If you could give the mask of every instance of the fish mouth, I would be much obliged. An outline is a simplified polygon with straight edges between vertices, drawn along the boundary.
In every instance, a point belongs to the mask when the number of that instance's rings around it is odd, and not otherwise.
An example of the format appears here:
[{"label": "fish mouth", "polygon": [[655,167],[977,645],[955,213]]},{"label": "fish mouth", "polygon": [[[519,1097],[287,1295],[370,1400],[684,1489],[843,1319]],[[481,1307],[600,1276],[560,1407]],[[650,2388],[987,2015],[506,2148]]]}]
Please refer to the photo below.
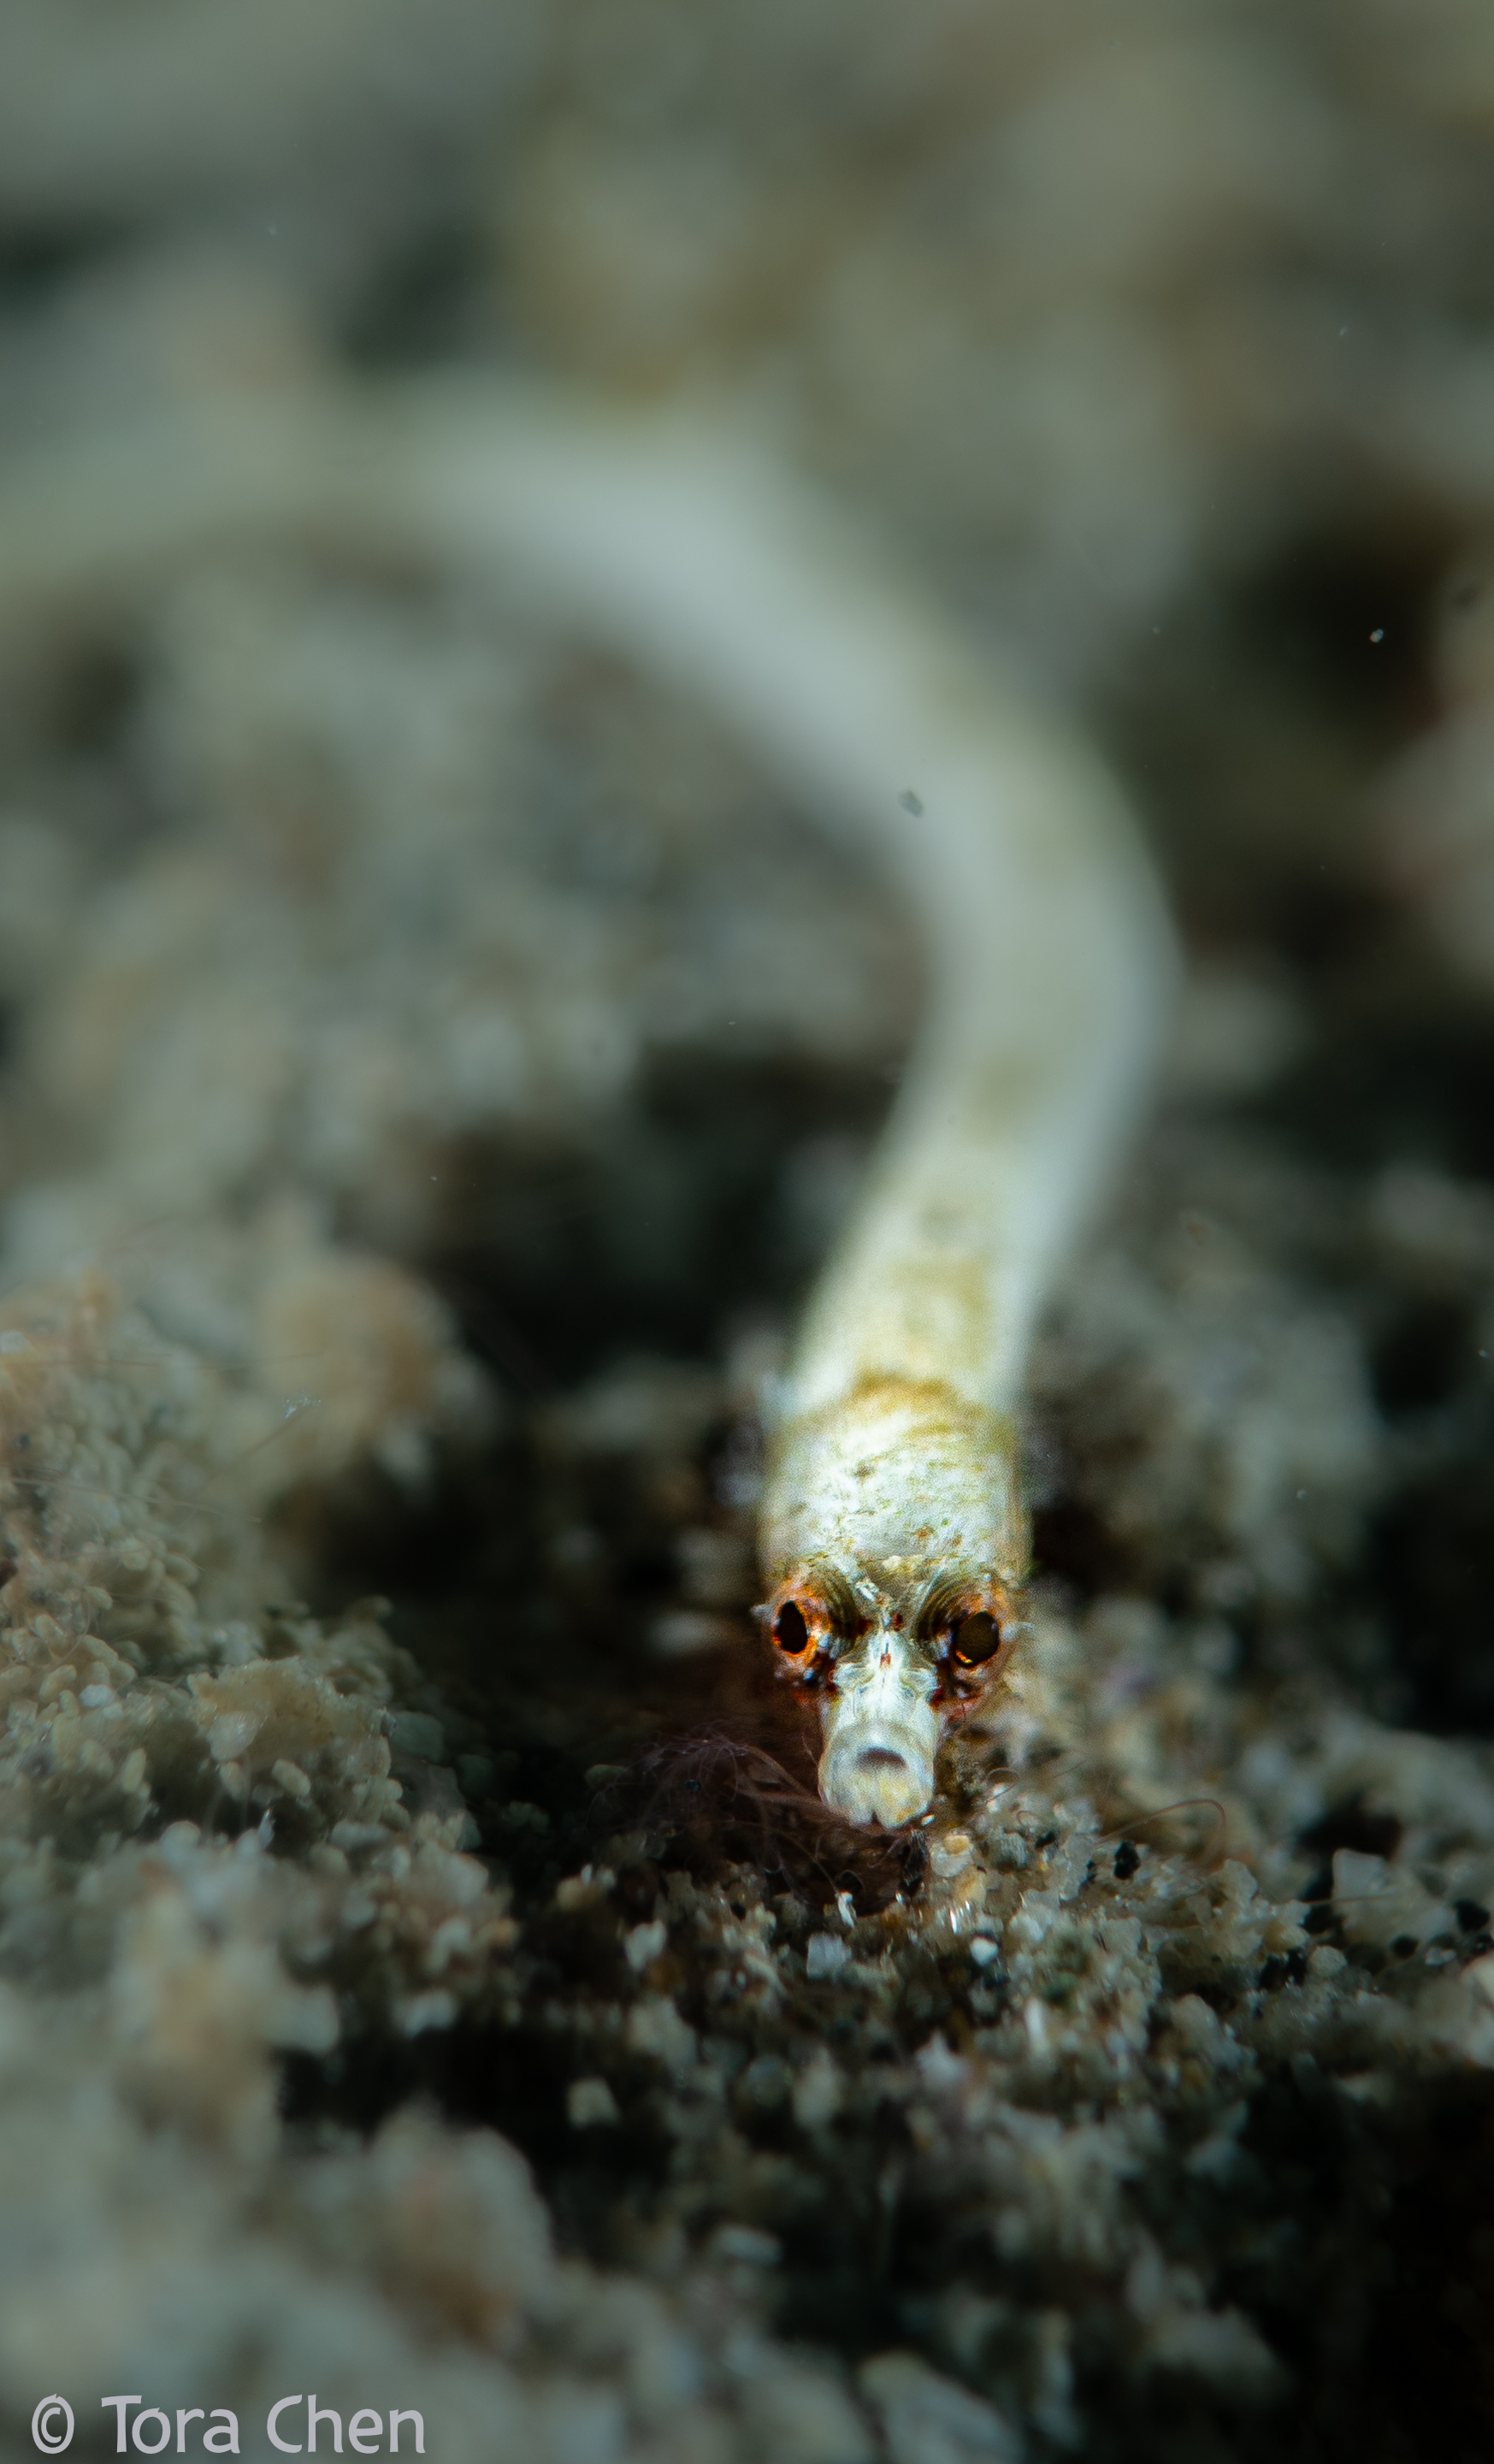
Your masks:
[{"label": "fish mouth", "polygon": [[844,1716],[837,1722],[819,1767],[820,1789],[823,1799],[855,1827],[902,1828],[927,1810],[934,1795],[937,1722],[931,1712],[923,1721],[892,1724],[882,1718]]}]

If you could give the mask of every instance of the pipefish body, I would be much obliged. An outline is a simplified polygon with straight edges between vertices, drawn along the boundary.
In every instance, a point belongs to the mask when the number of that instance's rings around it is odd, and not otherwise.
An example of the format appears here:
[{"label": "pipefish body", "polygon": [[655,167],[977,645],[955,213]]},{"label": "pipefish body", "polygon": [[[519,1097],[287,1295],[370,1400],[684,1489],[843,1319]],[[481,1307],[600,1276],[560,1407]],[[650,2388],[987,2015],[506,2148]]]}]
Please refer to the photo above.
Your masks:
[{"label": "pipefish body", "polygon": [[906,904],[910,966],[919,954],[930,990],[919,1039],[856,1211],[811,1300],[773,1426],[760,1539],[767,1622],[781,1669],[820,1719],[822,1795],[853,1824],[897,1827],[932,1803],[939,1740],[1006,1664],[1028,1556],[1016,1426],[1034,1323],[1133,1125],[1164,1032],[1175,964],[1162,902],[1120,790],[1071,725],[999,682],[951,621],[809,488],[708,417],[603,410],[490,382],[427,380],[395,394],[319,391],[207,404],[34,466],[0,495],[0,610],[105,582],[236,530],[281,526],[410,545],[483,574],[518,572],[561,619],[711,703],[784,787],[833,829],[871,844]]}]

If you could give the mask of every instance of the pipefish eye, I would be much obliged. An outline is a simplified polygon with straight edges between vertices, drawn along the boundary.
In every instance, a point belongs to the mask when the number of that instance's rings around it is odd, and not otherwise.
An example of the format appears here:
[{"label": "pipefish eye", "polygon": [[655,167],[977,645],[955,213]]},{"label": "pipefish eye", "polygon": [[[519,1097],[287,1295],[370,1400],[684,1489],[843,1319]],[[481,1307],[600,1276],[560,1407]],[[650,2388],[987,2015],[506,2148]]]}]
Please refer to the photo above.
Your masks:
[{"label": "pipefish eye", "polygon": [[773,1633],[776,1644],[787,1657],[801,1659],[810,1650],[813,1639],[804,1614],[797,1601],[790,1599],[780,1609],[774,1622]]},{"label": "pipefish eye", "polygon": [[980,1666],[989,1661],[1002,1646],[1001,1629],[995,1617],[984,1611],[978,1611],[958,1619],[952,1630],[950,1646],[953,1658],[958,1665],[965,1667]]}]

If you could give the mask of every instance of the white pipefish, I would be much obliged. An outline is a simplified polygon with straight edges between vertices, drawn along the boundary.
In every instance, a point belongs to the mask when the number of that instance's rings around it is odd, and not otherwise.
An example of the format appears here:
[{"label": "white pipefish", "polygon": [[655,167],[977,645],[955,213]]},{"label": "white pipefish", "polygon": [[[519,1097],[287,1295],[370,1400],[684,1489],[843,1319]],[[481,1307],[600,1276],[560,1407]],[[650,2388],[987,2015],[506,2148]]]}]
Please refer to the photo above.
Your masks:
[{"label": "white pipefish", "polygon": [[868,841],[894,879],[931,989],[920,1038],[855,1215],[813,1295],[773,1420],[761,1534],[765,1618],[782,1670],[820,1720],[822,1795],[851,1823],[895,1828],[930,1806],[941,1736],[998,1678],[1011,1649],[1028,1552],[1016,1429],[1034,1323],[1132,1127],[1164,1031],[1175,968],[1163,905],[1120,791],[1071,726],[1000,682],[952,624],[802,482],[707,418],[604,411],[483,382],[427,382],[382,397],[316,392],[203,407],[147,429],[34,467],[0,499],[0,606],[91,586],[237,529],[279,525],[405,545],[484,576],[519,574],[558,617],[712,704],[789,792],[830,826]]}]

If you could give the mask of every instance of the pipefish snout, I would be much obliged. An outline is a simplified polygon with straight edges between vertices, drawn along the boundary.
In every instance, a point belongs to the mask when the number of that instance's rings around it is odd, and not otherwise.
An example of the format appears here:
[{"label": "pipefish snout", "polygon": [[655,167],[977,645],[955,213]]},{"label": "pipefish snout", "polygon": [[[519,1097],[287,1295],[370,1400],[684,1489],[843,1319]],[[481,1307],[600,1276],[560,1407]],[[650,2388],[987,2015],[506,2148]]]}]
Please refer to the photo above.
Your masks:
[{"label": "pipefish snout", "polygon": [[761,1535],[766,1620],[780,1666],[822,1726],[821,1793],[853,1824],[897,1827],[931,1804],[939,1741],[1006,1665],[1028,1554],[1017,1455],[1017,1419],[1035,1318],[1106,1181],[1149,1083],[1169,1009],[1175,959],[1159,892],[1118,787],[1072,726],[1000,683],[956,627],[814,493],[711,417],[603,410],[472,377],[376,394],[309,388],[250,403],[197,403],[136,434],[117,431],[9,483],[0,509],[7,548],[0,610],[243,527],[277,522],[414,549],[489,578],[519,573],[563,620],[700,694],[823,823],[868,842],[890,871],[932,988],[920,1038],[855,1216],[814,1293],[774,1421]]}]

